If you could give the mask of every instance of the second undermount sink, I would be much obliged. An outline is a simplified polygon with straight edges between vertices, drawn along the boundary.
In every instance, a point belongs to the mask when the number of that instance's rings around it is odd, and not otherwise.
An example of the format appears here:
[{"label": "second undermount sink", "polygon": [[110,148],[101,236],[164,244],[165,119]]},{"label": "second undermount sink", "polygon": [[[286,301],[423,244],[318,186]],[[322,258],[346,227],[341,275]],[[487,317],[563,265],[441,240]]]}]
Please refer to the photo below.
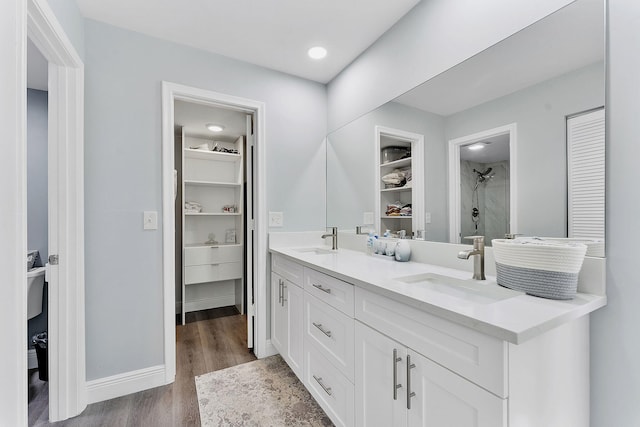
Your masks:
[{"label": "second undermount sink", "polygon": [[476,303],[485,304],[489,304],[522,295],[524,293],[501,287],[494,282],[480,281],[471,279],[465,280],[433,273],[425,273],[421,274],[396,278],[395,280],[406,283],[426,286],[433,290],[443,294]]},{"label": "second undermount sink", "polygon": [[336,253],[336,251],[329,249],[314,247],[310,248],[303,248],[293,249],[297,252],[304,253],[310,253],[318,255],[332,254]]}]

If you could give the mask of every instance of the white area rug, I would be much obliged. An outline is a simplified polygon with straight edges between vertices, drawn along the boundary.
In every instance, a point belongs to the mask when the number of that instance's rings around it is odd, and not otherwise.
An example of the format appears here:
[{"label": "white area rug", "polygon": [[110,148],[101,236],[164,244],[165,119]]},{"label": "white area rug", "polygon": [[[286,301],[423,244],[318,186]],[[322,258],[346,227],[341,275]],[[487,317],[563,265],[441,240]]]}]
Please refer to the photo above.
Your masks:
[{"label": "white area rug", "polygon": [[195,377],[201,422],[204,427],[223,426],[279,427],[284,426],[333,426],[332,423],[280,356],[274,356]]}]

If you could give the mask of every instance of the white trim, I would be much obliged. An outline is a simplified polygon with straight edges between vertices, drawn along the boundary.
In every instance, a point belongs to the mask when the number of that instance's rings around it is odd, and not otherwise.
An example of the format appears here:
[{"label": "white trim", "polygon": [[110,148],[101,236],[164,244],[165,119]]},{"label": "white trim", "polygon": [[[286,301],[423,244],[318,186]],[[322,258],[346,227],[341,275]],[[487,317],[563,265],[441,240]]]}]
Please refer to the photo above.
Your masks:
[{"label": "white trim", "polygon": [[113,376],[92,380],[87,382],[87,387],[88,403],[95,403],[164,385],[165,373],[165,365],[159,365],[151,367],[119,374]]},{"label": "white trim", "polygon": [[2,13],[0,17],[0,54],[2,71],[0,81],[0,114],[3,126],[2,156],[0,156],[0,199],[7,208],[0,217],[0,281],[3,295],[0,301],[0,324],[2,340],[2,350],[0,354],[0,377],[3,385],[0,389],[0,424],[11,426],[26,426],[28,421],[27,411],[28,393],[26,378],[27,364],[26,350],[27,346],[27,273],[24,267],[24,254],[27,249],[26,156],[26,3],[21,0],[5,0],[2,4]]},{"label": "white trim", "polygon": [[237,109],[255,114],[254,142],[257,159],[255,172],[257,173],[257,188],[254,188],[256,246],[254,252],[256,286],[256,337],[254,351],[259,359],[270,354],[267,350],[267,291],[266,287],[267,267],[267,226],[266,191],[266,157],[267,145],[265,129],[265,104],[261,102],[169,82],[162,81],[162,178],[163,212],[163,279],[164,301],[164,337],[165,383],[172,383],[175,378],[175,298],[174,273],[175,269],[174,244],[175,219],[173,215],[166,215],[167,211],[173,213],[174,125],[174,101],[178,100]]},{"label": "white trim", "polygon": [[85,360],[84,267],[84,65],[46,0],[29,0],[27,4],[27,34],[49,63],[49,132],[49,253],[59,254],[60,265],[51,267],[49,273],[49,389],[49,421],[63,420],[81,413],[86,406]]},{"label": "white trim", "polygon": [[517,148],[517,123],[511,123],[511,124],[494,128],[469,135],[453,139],[448,141],[449,177],[449,243],[461,243],[460,239],[461,227],[460,174],[460,146],[470,144],[482,140],[500,135],[509,134],[510,166],[509,164],[510,178],[510,220],[509,233],[518,233],[517,214]]},{"label": "white trim", "polygon": [[264,349],[264,353],[261,357],[261,358],[275,355],[280,353],[278,351],[272,343],[271,339],[267,339],[266,344]]},{"label": "white trim", "polygon": [[374,174],[375,188],[375,194],[374,227],[381,235],[382,233],[380,222],[381,216],[380,188],[381,184],[380,168],[381,164],[381,136],[386,135],[397,139],[401,139],[405,140],[411,144],[412,184],[412,228],[414,232],[417,230],[425,230],[426,225],[425,218],[425,191],[424,178],[425,174],[424,167],[424,135],[414,133],[392,128],[381,126],[375,126],[375,170]]}]

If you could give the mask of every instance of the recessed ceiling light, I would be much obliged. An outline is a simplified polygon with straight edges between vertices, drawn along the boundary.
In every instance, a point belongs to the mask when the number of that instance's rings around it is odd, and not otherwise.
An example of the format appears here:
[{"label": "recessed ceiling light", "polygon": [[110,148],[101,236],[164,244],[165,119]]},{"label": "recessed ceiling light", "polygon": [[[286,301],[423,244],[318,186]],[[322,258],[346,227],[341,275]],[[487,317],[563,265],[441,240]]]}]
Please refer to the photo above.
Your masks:
[{"label": "recessed ceiling light", "polygon": [[475,151],[478,150],[485,148],[485,143],[477,143],[467,146],[467,149]]},{"label": "recessed ceiling light", "polygon": [[220,132],[224,130],[224,126],[210,123],[206,125],[206,128],[212,132]]},{"label": "recessed ceiling light", "polygon": [[327,56],[327,51],[324,47],[318,46],[314,47],[313,47],[308,50],[308,55],[313,59],[322,59]]}]

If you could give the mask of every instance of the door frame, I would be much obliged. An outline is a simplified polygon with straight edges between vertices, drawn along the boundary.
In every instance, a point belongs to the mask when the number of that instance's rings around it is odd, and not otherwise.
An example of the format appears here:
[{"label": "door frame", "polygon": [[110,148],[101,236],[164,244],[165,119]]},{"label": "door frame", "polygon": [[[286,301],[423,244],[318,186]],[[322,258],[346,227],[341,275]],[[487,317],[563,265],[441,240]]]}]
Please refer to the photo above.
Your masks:
[{"label": "door frame", "polygon": [[3,41],[0,46],[8,65],[7,72],[12,78],[4,79],[7,91],[2,102],[2,113],[9,121],[7,140],[11,141],[0,164],[5,181],[1,195],[8,206],[15,206],[14,215],[2,216],[1,228],[11,231],[1,253],[0,269],[7,268],[8,283],[15,283],[14,291],[0,302],[3,323],[13,330],[7,334],[9,343],[3,343],[11,350],[1,352],[0,365],[6,384],[0,392],[0,410],[7,425],[26,425],[28,418],[28,392],[25,376],[27,369],[27,344],[26,333],[27,305],[25,255],[27,249],[26,196],[27,153],[26,145],[26,49],[28,36],[48,61],[48,90],[49,204],[49,253],[59,254],[60,264],[50,270],[53,283],[64,283],[49,288],[49,421],[58,421],[77,415],[86,408],[84,283],[84,65],[46,0],[14,0],[3,5]]},{"label": "door frame", "polygon": [[488,138],[495,137],[500,135],[509,134],[509,188],[510,201],[509,230],[510,233],[517,233],[517,129],[517,123],[509,124],[453,139],[448,141],[449,183],[449,243],[461,243],[461,205],[460,174],[460,148],[464,145],[468,145]]},{"label": "door frame", "polygon": [[[265,104],[262,102],[184,85],[163,81],[162,86],[162,197],[163,219],[162,229],[163,243],[163,272],[165,380],[167,384],[174,381],[176,369],[175,314],[175,215],[166,215],[174,210],[173,183],[174,157],[174,102],[177,100],[214,106],[232,108],[254,113],[254,140],[256,160],[256,184],[254,188],[255,226],[256,244],[254,248],[254,269],[256,280],[254,286],[255,302],[256,338],[254,344],[254,352],[258,358],[270,355],[267,345],[267,302],[266,281],[267,267],[266,258],[267,248],[266,171]],[[252,308],[247,307],[248,314]]]}]

